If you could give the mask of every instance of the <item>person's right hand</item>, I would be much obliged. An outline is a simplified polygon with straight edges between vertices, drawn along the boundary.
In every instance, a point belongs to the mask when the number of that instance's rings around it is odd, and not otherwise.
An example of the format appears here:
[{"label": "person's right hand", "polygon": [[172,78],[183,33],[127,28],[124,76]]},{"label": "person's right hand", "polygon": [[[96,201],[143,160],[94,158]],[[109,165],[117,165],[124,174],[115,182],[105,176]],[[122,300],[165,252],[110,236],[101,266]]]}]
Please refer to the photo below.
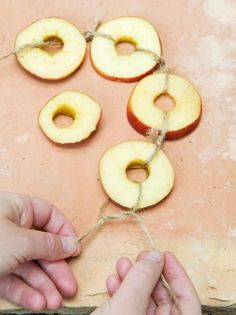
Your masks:
[{"label": "person's right hand", "polygon": [[[111,298],[100,307],[95,310],[91,315],[181,315],[198,315],[202,314],[200,302],[196,292],[189,278],[183,268],[175,257],[170,253],[163,254],[154,251],[152,252],[143,252],[139,255],[135,264],[132,264],[130,260],[126,258],[121,258],[118,262],[116,267],[117,273],[109,276],[107,280],[107,288]],[[160,279],[162,273],[175,294],[178,307],[176,307]]]}]

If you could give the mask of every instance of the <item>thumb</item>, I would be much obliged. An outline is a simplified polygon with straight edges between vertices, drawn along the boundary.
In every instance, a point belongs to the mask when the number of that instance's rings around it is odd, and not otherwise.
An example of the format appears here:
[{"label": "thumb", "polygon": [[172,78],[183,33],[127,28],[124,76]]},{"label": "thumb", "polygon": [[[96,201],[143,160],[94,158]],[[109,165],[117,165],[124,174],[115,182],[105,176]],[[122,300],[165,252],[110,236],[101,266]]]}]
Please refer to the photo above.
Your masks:
[{"label": "thumb", "polygon": [[25,235],[21,239],[21,251],[23,256],[24,254],[25,259],[30,260],[41,259],[54,261],[52,260],[60,260],[71,256],[80,249],[80,245],[77,241],[75,237],[67,236],[61,236],[49,233],[33,230],[26,230],[21,232]]},{"label": "thumb", "polygon": [[127,314],[132,314],[136,313],[141,314],[146,313],[147,308],[149,303],[152,292],[160,277],[162,273],[164,261],[162,254],[156,251],[152,251],[148,252],[144,252],[139,255],[138,260],[133,266],[128,273],[114,296],[114,302],[119,304],[123,301],[127,301],[128,296],[129,311],[127,311]]}]

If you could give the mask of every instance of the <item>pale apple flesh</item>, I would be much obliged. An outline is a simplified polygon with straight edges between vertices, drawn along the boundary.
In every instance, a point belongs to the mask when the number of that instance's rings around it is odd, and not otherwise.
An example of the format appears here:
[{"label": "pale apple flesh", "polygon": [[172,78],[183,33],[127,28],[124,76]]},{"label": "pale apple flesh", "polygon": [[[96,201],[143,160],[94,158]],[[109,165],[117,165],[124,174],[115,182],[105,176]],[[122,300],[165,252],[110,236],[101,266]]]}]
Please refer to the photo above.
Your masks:
[{"label": "pale apple flesh", "polygon": [[131,82],[137,81],[150,73],[158,67],[159,65],[153,54],[137,50],[130,54],[119,54],[116,48],[116,45],[122,42],[128,42],[134,45],[134,47],[139,48],[146,49],[152,52],[157,56],[161,56],[161,47],[159,38],[157,33],[153,26],[147,21],[141,18],[135,17],[121,17],[103,23],[97,30],[99,33],[106,34],[112,37],[113,40],[100,36],[95,36],[92,41],[91,45],[90,54],[92,65],[99,74],[108,79],[116,81]]},{"label": "pale apple flesh", "polygon": [[[91,133],[95,131],[101,116],[101,109],[98,103],[90,97],[82,93],[73,91],[66,91],[68,92],[63,92],[57,95],[47,102],[41,111],[39,115],[39,124],[42,130],[46,135],[49,138],[54,142],[62,144],[73,143],[79,142],[89,137]],[[57,115],[66,115],[71,116],[73,120],[72,124],[66,127],[60,127],[56,125],[54,120]]]},{"label": "pale apple flesh", "polygon": [[[56,80],[64,78],[73,73],[81,64],[85,56],[86,50],[86,42],[83,36],[75,26],[69,22],[61,18],[52,17],[39,20],[33,23],[20,32],[16,38],[15,47],[16,52],[20,48],[29,45],[30,46],[19,50],[16,54],[17,59],[22,66],[29,72],[39,78],[50,80]],[[30,47],[32,45],[44,42],[51,38],[55,38],[62,43],[61,49],[55,52],[43,49],[44,46]]]},{"label": "pale apple flesh", "polygon": [[154,102],[156,98],[163,94],[167,94],[173,99],[175,106],[173,109],[167,112],[166,121],[167,127],[166,140],[172,140],[177,139],[182,137],[193,131],[197,126],[200,120],[202,108],[201,103],[201,99],[195,87],[187,80],[179,76],[172,74],[168,74],[168,82],[166,73],[159,73],[150,75],[139,82],[134,89],[129,99],[127,110],[127,114],[128,120],[132,127],[140,133],[146,135],[149,129],[154,128],[158,130],[162,130],[164,122],[164,111],[155,106]]},{"label": "pale apple flesh", "polygon": [[[138,141],[128,141],[110,147],[103,155],[100,162],[100,178],[105,191],[111,199],[123,207],[130,208],[134,207],[137,203],[140,192],[140,186],[138,182],[129,179],[126,172],[132,165],[138,165],[143,166],[153,153],[155,149],[155,145],[151,143]],[[142,209],[156,204],[166,197],[170,192],[174,183],[174,173],[172,165],[162,150],[160,150],[147,167],[148,176],[141,184],[141,196],[138,208]]]}]

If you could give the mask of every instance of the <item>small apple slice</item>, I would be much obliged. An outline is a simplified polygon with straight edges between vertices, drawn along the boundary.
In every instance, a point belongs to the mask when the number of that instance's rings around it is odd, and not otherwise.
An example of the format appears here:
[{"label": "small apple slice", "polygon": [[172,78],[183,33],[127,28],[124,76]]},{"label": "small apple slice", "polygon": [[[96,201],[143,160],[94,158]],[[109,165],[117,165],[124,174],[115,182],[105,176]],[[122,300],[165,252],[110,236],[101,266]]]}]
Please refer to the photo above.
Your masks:
[{"label": "small apple slice", "polygon": [[[65,78],[75,71],[80,65],[85,57],[86,49],[86,42],[83,36],[75,26],[69,22],[61,18],[52,17],[50,18],[44,18],[33,23],[20,32],[16,38],[15,47],[15,51],[22,47],[27,47],[19,50],[16,54],[17,59],[22,66],[28,71],[38,77],[43,79],[54,80]],[[61,43],[61,49],[55,50],[46,50],[43,44],[50,41],[54,42]],[[30,47],[30,45],[38,45],[35,47]]]},{"label": "small apple slice", "polygon": [[159,37],[154,27],[147,21],[138,17],[122,17],[110,20],[104,23],[98,28],[97,32],[111,36],[113,40],[100,36],[96,36],[92,39],[90,54],[92,63],[96,71],[104,77],[113,81],[133,82],[138,80],[150,73],[159,66],[158,61],[155,59],[153,54],[137,50],[130,54],[119,54],[115,46],[123,42],[128,42],[132,44],[137,48],[147,49],[159,56],[161,55],[161,49]]},{"label": "small apple slice", "polygon": [[[66,91],[68,92],[63,92],[57,95],[48,101],[41,111],[39,115],[39,124],[44,133],[53,141],[59,143],[63,144],[68,143],[74,143],[79,142],[89,137],[92,132],[96,130],[96,127],[100,119],[101,115],[101,109],[98,103],[90,97],[84,94],[78,92],[72,91]],[[73,120],[72,124],[67,127],[59,127],[55,125],[54,119],[59,115],[65,115],[70,116]]]},{"label": "small apple slice", "polygon": [[[130,180],[127,175],[126,171],[134,165],[139,165],[144,168],[145,167],[145,163],[150,157],[155,149],[155,145],[151,143],[138,141],[128,141],[110,147],[103,155],[100,162],[100,175],[102,184],[106,192],[111,199],[122,206],[130,208],[134,207],[137,203],[140,191],[140,186],[138,182]],[[138,208],[144,208],[156,204],[168,195],[173,186],[174,180],[174,174],[172,166],[167,157],[161,149],[146,168],[148,176],[142,183],[141,197]]]},{"label": "small apple slice", "polygon": [[171,97],[175,103],[175,107],[171,110],[167,112],[167,127],[166,140],[172,140],[177,139],[186,135],[195,129],[199,122],[201,114],[201,99],[198,93],[192,84],[185,79],[177,75],[172,74],[168,74],[168,80],[166,73],[158,73],[147,76],[139,82],[134,89],[129,99],[127,111],[128,120],[132,127],[142,134],[146,135],[148,130],[151,128],[155,128],[161,130],[163,125],[164,111],[155,106],[154,101],[161,95],[165,94]]}]

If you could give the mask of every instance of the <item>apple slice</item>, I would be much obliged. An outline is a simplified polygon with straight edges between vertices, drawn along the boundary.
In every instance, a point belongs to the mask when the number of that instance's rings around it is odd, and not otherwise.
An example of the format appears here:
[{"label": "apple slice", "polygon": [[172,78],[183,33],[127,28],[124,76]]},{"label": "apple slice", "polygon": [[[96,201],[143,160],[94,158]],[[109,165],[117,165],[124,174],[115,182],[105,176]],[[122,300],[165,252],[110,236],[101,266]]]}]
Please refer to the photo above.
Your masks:
[{"label": "apple slice", "polygon": [[[84,94],[78,92],[72,91],[66,91],[68,92],[63,92],[57,95],[48,101],[41,111],[39,115],[39,124],[44,133],[53,141],[59,143],[63,144],[68,143],[74,143],[79,142],[89,137],[92,132],[96,130],[96,127],[100,119],[101,115],[101,109],[98,103],[90,97]],[[73,120],[72,124],[67,127],[59,127],[55,125],[54,119],[59,115],[65,115],[70,116]]]},{"label": "apple slice", "polygon": [[[103,155],[100,162],[100,175],[102,184],[106,192],[111,199],[122,206],[130,208],[134,207],[138,200],[140,188],[139,183],[128,178],[126,171],[134,165],[139,165],[145,169],[145,163],[150,157],[155,149],[155,145],[151,143],[138,141],[128,141],[110,147]],[[172,166],[170,162],[162,150],[160,150],[146,168],[148,176],[142,183],[142,187],[141,196],[138,208],[144,208],[155,204],[167,196],[173,187],[174,179],[174,174]]]},{"label": "apple slice", "polygon": [[97,32],[111,36],[111,39],[100,36],[95,36],[92,41],[90,53],[92,64],[97,72],[106,78],[114,81],[133,82],[138,80],[150,73],[160,65],[153,54],[137,50],[130,54],[119,54],[115,46],[123,42],[128,42],[134,45],[138,50],[138,48],[150,50],[158,56],[161,56],[161,50],[160,41],[157,33],[153,26],[147,21],[138,17],[121,17],[119,18],[113,19],[104,23],[98,28]]},{"label": "apple slice", "polygon": [[[40,78],[51,80],[55,80],[65,78],[74,72],[80,65],[85,57],[86,49],[86,42],[83,36],[75,26],[69,22],[61,18],[52,17],[39,20],[33,23],[20,32],[16,38],[15,47],[15,51],[22,47],[27,47],[19,50],[16,54],[17,59],[24,68],[31,73]],[[47,43],[50,48],[50,40],[52,44],[58,44],[61,49],[45,49]],[[36,47],[30,47],[30,45],[36,45]]]},{"label": "apple slice", "polygon": [[186,135],[195,129],[199,122],[201,114],[201,99],[198,93],[192,84],[185,79],[177,75],[172,74],[168,74],[168,80],[166,73],[159,73],[150,75],[140,81],[134,89],[129,99],[127,111],[128,120],[132,127],[142,134],[146,135],[148,130],[151,128],[156,128],[157,130],[161,130],[163,125],[164,111],[155,106],[154,101],[160,96],[164,94],[168,95],[173,99],[175,106],[173,109],[167,112],[167,128],[166,139],[169,140],[177,139]]}]

